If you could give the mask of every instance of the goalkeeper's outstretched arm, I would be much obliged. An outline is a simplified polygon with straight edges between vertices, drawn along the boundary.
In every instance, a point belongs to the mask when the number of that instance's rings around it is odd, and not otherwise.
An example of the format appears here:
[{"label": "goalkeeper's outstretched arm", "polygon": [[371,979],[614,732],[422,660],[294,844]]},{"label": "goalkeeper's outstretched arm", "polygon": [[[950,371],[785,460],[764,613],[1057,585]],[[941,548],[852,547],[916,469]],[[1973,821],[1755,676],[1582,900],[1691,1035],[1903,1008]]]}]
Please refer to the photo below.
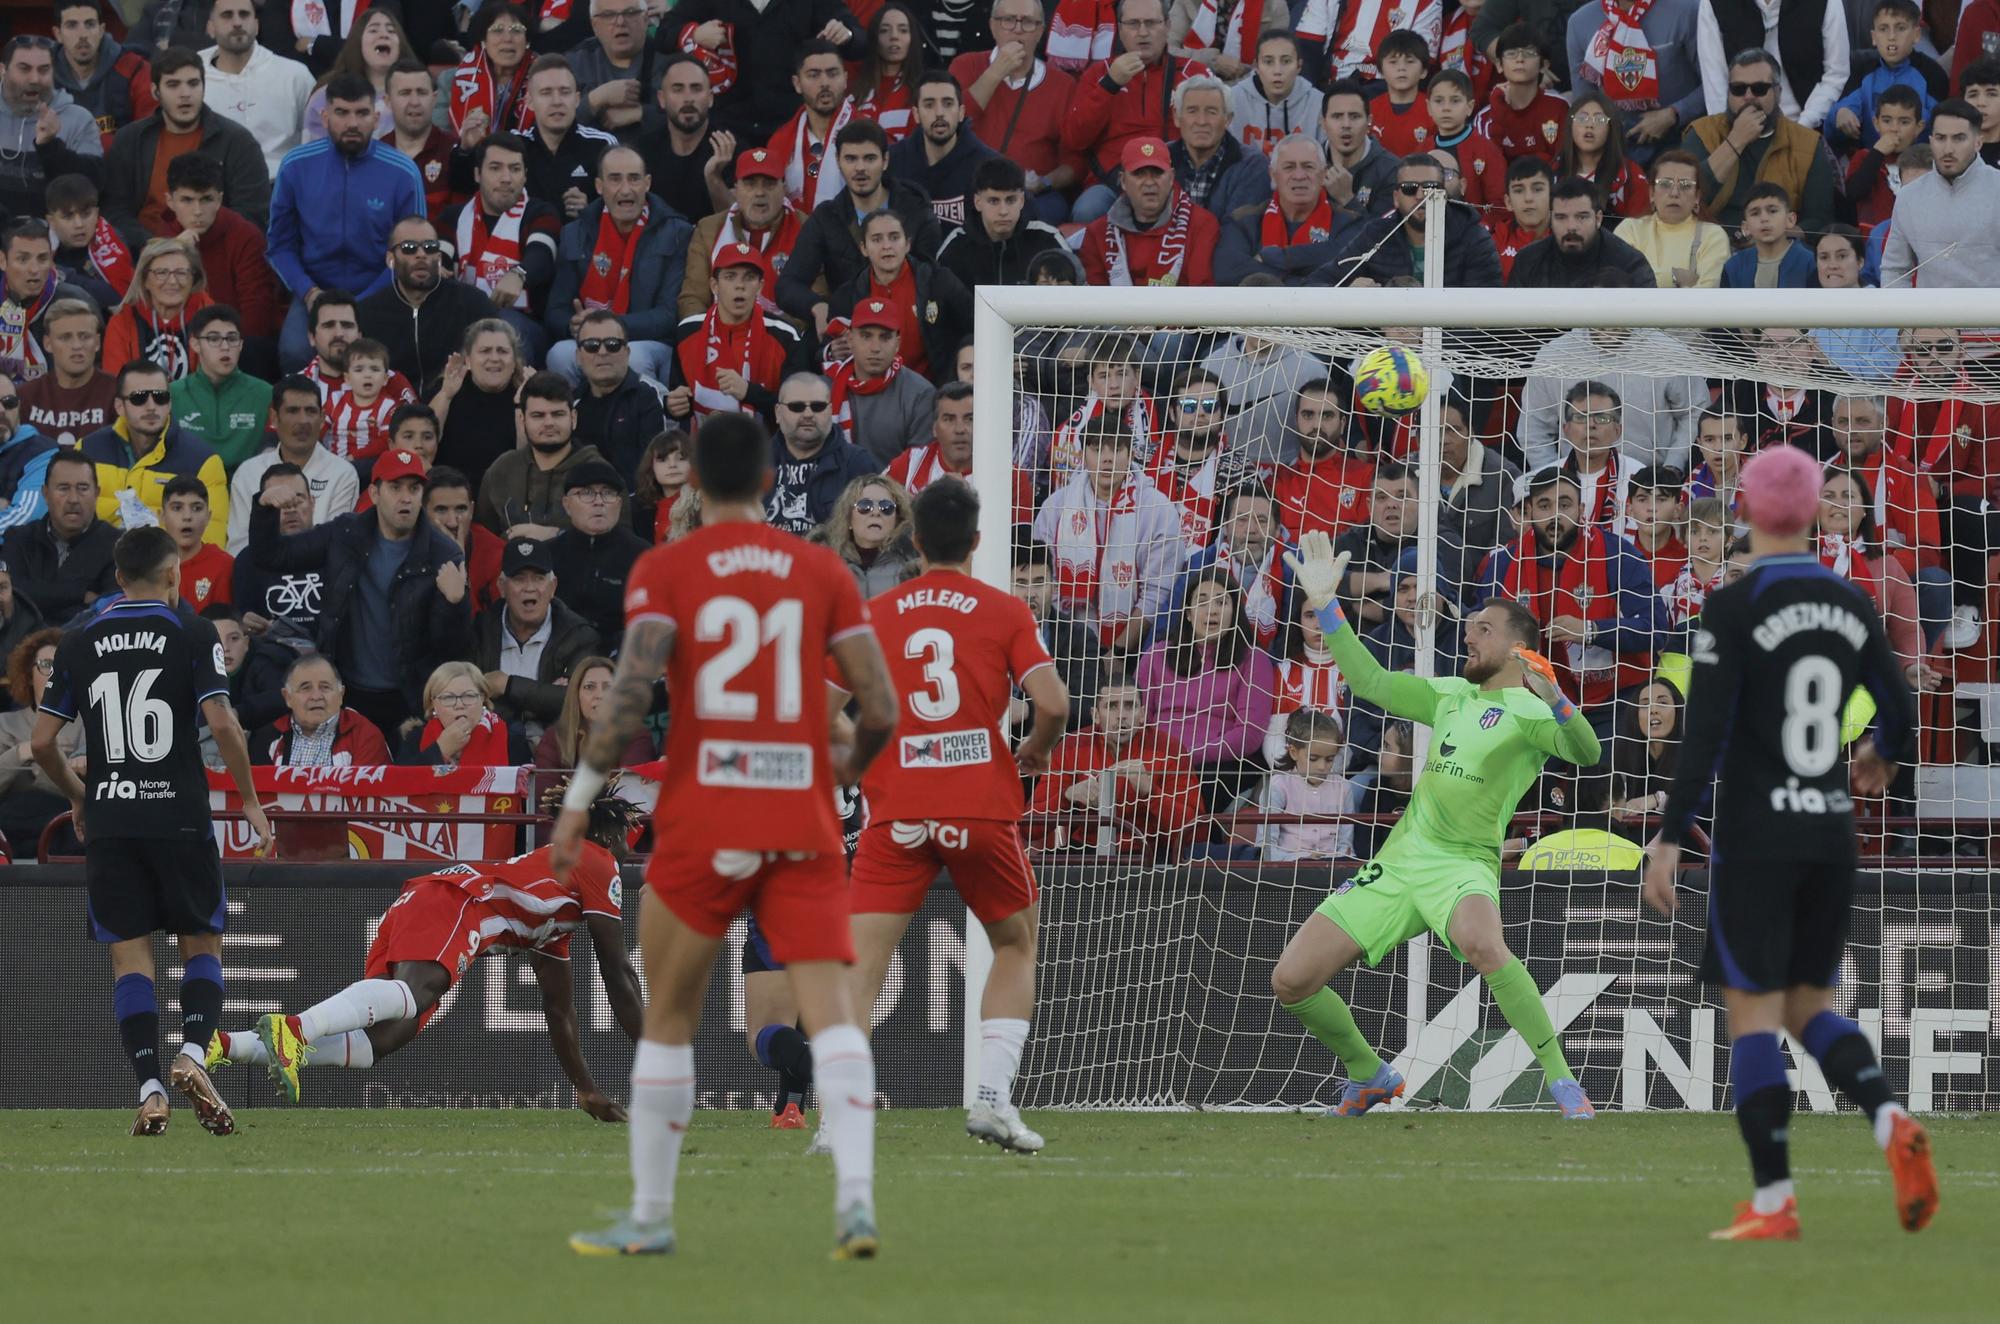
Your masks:
[{"label": "goalkeeper's outstretched arm", "polygon": [[1330,537],[1322,530],[1303,535],[1298,553],[1284,552],[1300,591],[1319,616],[1320,625],[1341,675],[1355,695],[1395,716],[1428,725],[1434,720],[1438,694],[1427,681],[1411,674],[1386,670],[1361,641],[1347,622],[1338,604],[1338,592],[1350,556],[1334,554]]}]

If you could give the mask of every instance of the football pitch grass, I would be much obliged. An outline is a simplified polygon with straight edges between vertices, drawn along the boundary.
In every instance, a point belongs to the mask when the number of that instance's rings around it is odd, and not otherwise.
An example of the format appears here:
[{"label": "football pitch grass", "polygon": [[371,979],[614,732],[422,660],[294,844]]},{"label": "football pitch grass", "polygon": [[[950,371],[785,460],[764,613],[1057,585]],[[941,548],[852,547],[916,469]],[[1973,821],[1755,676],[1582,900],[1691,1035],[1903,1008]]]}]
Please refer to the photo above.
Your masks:
[{"label": "football pitch grass", "polygon": [[1338,1123],[1304,1115],[1031,1113],[1051,1142],[1041,1157],[1010,1156],[966,1139],[960,1112],[881,1112],[878,1189],[884,1254],[872,1263],[830,1263],[831,1161],[802,1155],[808,1133],[770,1131],[761,1112],[698,1113],[682,1159],[676,1256],[625,1260],[579,1259],[564,1237],[613,1213],[627,1195],[625,1131],[572,1112],[254,1110],[241,1112],[238,1136],[212,1139],[180,1107],[165,1138],[130,1139],[121,1111],[0,1112],[0,1316],[17,1321],[266,1319],[271,1321],[655,1319],[680,1320],[1255,1320],[1378,1317],[1406,1320],[1990,1320],[2000,1314],[2000,1118],[1933,1120],[1944,1202],[1930,1230],[1912,1237],[1896,1226],[1883,1162],[1857,1117],[1799,1117],[1792,1128],[1805,1238],[1797,1244],[1712,1244],[1704,1238],[1746,1193],[1746,1168],[1731,1115],[1602,1115],[1592,1124],[1564,1124],[1552,1113],[1495,1115],[1407,1112]]}]

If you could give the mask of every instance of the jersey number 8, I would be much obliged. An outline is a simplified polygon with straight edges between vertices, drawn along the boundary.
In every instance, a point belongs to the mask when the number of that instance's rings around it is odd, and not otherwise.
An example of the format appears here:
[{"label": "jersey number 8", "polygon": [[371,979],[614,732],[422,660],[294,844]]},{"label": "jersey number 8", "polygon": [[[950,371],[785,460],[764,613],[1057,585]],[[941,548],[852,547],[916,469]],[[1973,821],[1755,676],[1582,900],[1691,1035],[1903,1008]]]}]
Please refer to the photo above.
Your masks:
[{"label": "jersey number 8", "polygon": [[1839,757],[1843,699],[1840,669],[1834,661],[1824,656],[1807,656],[1796,661],[1788,672],[1785,689],[1785,717],[1781,734],[1784,756],[1791,771],[1802,778],[1816,778],[1827,774]]},{"label": "jersey number 8", "polygon": [[158,762],[170,752],[173,742],[173,712],[167,701],[152,696],[150,690],[163,672],[160,668],[148,668],[135,674],[129,696],[121,696],[116,673],[102,673],[89,685],[88,699],[102,711],[105,759],[112,763],[124,763],[129,755],[142,763]]}]

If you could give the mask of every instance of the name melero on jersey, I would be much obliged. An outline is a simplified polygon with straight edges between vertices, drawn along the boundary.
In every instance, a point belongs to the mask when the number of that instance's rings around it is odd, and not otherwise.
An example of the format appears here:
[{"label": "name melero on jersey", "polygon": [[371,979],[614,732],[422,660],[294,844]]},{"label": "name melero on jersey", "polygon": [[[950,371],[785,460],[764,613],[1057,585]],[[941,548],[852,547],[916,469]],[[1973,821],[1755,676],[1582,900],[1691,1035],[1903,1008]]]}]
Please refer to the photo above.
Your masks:
[{"label": "name melero on jersey", "polygon": [[975,596],[956,590],[941,590],[933,588],[925,588],[899,596],[895,605],[898,614],[921,608],[934,608],[954,611],[968,615],[978,609],[979,601]]}]

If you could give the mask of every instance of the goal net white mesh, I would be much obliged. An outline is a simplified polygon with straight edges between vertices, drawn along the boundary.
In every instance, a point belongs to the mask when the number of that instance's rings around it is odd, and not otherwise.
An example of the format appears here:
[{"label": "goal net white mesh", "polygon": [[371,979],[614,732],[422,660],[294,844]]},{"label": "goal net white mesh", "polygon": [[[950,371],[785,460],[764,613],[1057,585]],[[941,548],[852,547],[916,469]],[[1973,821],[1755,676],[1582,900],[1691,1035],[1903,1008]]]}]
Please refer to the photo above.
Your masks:
[{"label": "goal net white mesh", "polygon": [[[1039,1005],[1017,1095],[1029,1107],[1301,1107],[1331,1104],[1343,1080],[1331,1055],[1275,1004],[1269,976],[1292,931],[1378,847],[1408,802],[1413,776],[1440,775],[1424,735],[1349,695],[1280,558],[1302,531],[1323,527],[1352,555],[1345,612],[1388,668],[1457,675],[1460,617],[1496,594],[1525,602],[1550,633],[1547,648],[1605,746],[1597,768],[1550,765],[1509,830],[1501,897],[1509,942],[1541,986],[1571,1063],[1600,1108],[1727,1107],[1727,1018],[1698,980],[1705,880],[1697,869],[1671,923],[1639,907],[1636,866],[1673,772],[1687,679],[1684,645],[1704,595],[1746,563],[1733,507],[1737,466],[1757,448],[1795,444],[1826,464],[1821,559],[1869,589],[1920,700],[1922,760],[1861,812],[1864,868],[1839,1005],[1878,1038],[1895,1084],[1919,1108],[1986,1108],[1999,1084],[1985,1051],[2000,1001],[1988,857],[2000,720],[1989,556],[2000,551],[2000,515],[1986,501],[2000,474],[2000,360],[1988,329],[1916,324],[1964,302],[1896,300],[1902,326],[1820,328],[1796,294],[1755,317],[1724,297],[1710,325],[1587,327],[1576,309],[1630,324],[1686,291],[1513,296],[1512,316],[1569,327],[1447,325],[1429,336],[1430,410],[1395,420],[1355,409],[1350,365],[1384,341],[1424,345],[1416,326],[1321,326],[1333,298],[1462,323],[1455,297],[1492,299],[1499,291],[1234,291],[1248,318],[1189,313],[1191,292],[1153,292],[1156,322],[1088,323],[1091,290],[1039,323],[1032,291],[981,291],[979,482],[989,509],[1012,510],[1012,582],[1035,605],[1073,696],[1071,734],[1034,791],[1026,830],[1044,892]],[[1410,1082],[1406,1105],[1547,1106],[1542,1074],[1474,975],[1435,940],[1424,939],[1335,981],[1372,1043]],[[1792,1054],[1809,1106],[1835,1106],[1809,1057]]]}]

